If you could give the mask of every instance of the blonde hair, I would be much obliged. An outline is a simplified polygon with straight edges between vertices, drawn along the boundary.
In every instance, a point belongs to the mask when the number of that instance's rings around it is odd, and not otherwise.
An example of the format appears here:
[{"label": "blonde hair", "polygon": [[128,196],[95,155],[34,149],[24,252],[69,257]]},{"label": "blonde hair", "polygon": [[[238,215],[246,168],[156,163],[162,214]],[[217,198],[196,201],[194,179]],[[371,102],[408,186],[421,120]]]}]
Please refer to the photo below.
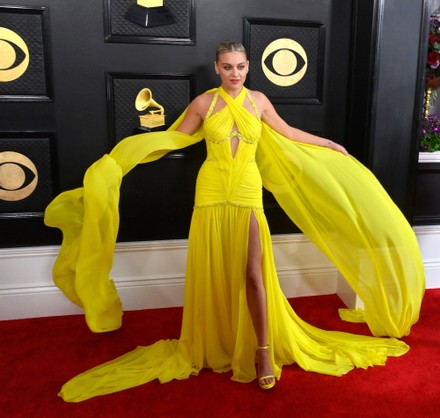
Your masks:
[{"label": "blonde hair", "polygon": [[218,62],[219,56],[224,53],[233,52],[238,51],[236,52],[241,52],[245,54],[245,56],[247,56],[246,51],[244,47],[240,42],[236,41],[229,40],[225,40],[218,45],[216,51],[216,62]]}]

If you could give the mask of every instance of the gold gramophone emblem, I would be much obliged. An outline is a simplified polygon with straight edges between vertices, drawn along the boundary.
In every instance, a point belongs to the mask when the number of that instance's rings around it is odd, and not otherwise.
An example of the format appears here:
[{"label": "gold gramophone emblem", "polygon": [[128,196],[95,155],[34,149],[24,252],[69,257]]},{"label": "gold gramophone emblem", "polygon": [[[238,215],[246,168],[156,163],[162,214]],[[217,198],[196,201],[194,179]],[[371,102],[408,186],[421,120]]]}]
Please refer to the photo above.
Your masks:
[{"label": "gold gramophone emblem", "polygon": [[140,121],[140,125],[148,128],[152,128],[161,126],[165,125],[165,121],[164,108],[153,99],[151,90],[148,88],[143,88],[138,94],[135,101],[135,106],[138,111],[142,111],[147,109],[151,107],[157,108],[157,110],[151,110],[147,113],[139,116]]}]

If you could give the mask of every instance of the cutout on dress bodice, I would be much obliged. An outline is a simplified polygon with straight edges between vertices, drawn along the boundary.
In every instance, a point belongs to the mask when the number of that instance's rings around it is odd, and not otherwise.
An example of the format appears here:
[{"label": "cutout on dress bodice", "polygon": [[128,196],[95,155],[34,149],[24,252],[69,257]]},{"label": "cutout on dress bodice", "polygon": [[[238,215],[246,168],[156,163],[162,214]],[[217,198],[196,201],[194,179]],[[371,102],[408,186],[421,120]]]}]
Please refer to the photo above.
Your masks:
[{"label": "cutout on dress bodice", "polygon": [[240,134],[237,127],[235,123],[234,122],[233,128],[230,134],[230,141],[229,139],[230,145],[231,155],[233,159],[235,158],[240,142]]},{"label": "cutout on dress bodice", "polygon": [[[240,133],[239,129],[236,123],[234,122],[229,135],[225,139],[225,141],[229,141],[230,145],[231,155],[232,159],[234,159],[236,155],[239,148],[240,142],[243,140],[248,141],[244,135]],[[214,116],[222,111],[227,107],[227,104],[223,98],[216,92],[211,103],[210,107],[207,112],[205,118],[206,119]],[[242,105],[244,109],[245,109],[257,119],[261,119],[259,113],[254,101],[248,91]]]}]

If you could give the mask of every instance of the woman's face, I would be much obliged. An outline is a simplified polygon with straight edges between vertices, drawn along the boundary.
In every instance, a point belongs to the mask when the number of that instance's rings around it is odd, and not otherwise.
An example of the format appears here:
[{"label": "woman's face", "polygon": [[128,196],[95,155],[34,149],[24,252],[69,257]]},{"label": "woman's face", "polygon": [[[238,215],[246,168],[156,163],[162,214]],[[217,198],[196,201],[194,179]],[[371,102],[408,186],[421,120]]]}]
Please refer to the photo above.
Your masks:
[{"label": "woman's face", "polygon": [[240,91],[246,79],[249,67],[249,63],[244,52],[234,51],[220,54],[216,63],[215,61],[215,67],[216,71],[220,76],[223,88],[229,92]]}]

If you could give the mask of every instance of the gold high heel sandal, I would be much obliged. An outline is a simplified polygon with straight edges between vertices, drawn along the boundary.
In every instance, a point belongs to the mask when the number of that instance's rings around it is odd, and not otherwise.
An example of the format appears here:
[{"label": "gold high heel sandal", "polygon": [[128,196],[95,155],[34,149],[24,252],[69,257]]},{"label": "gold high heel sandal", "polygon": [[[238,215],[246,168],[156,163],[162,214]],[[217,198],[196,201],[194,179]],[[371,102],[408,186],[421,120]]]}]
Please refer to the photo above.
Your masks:
[{"label": "gold high heel sandal", "polygon": [[[266,390],[272,389],[275,386],[276,380],[274,375],[266,375],[268,376],[263,376],[259,378],[258,379],[259,385],[261,389]],[[257,350],[267,350],[269,349],[269,345],[265,345],[267,346],[257,346]],[[272,379],[274,380],[269,383],[263,383],[264,379],[265,381],[267,379]]]}]

